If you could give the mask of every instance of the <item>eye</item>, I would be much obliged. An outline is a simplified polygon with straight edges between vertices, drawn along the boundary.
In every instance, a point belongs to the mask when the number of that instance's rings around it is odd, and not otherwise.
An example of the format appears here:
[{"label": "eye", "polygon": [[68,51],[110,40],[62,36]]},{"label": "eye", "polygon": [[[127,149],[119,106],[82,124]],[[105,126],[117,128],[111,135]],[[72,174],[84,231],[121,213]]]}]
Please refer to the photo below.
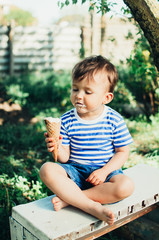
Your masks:
[{"label": "eye", "polygon": [[77,88],[73,88],[72,91],[77,92],[79,90]]},{"label": "eye", "polygon": [[86,91],[86,95],[87,94],[89,95],[93,93],[90,91]]}]

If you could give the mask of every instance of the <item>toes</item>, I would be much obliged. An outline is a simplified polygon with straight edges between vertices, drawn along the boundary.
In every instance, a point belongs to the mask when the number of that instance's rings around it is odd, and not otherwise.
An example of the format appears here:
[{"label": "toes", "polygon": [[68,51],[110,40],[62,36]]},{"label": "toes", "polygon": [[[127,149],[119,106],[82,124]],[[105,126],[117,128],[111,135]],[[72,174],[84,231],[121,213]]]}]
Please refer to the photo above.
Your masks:
[{"label": "toes", "polygon": [[114,216],[113,212],[112,212],[107,209],[105,209],[105,211],[106,221],[108,225],[113,225],[114,221]]},{"label": "toes", "polygon": [[59,201],[57,197],[55,197],[51,199],[51,201],[53,205],[55,211],[58,211],[60,208],[59,204],[60,206]]},{"label": "toes", "polygon": [[108,219],[107,221],[108,225],[113,225],[114,221],[114,219]]},{"label": "toes", "polygon": [[109,213],[108,219],[108,223],[109,225],[113,225],[114,221],[114,214],[113,213]]},{"label": "toes", "polygon": [[51,202],[54,204],[58,202],[58,198],[56,197],[55,197],[51,199]]},{"label": "toes", "polygon": [[61,209],[60,206],[56,205],[54,205],[54,207],[55,211],[59,211]]}]

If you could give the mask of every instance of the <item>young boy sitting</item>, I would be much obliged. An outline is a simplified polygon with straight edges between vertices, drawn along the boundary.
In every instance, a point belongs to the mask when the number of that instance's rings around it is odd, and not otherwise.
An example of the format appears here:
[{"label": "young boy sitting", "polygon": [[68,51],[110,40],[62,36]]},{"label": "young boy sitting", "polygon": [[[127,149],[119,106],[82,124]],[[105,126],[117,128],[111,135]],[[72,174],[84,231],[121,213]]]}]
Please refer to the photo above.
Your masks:
[{"label": "young boy sitting", "polygon": [[[134,185],[132,181],[128,176],[124,175],[121,169],[122,166],[128,158],[129,152],[129,144],[132,143],[132,138],[121,115],[111,108],[105,105],[112,101],[114,88],[117,82],[118,76],[116,68],[105,58],[101,56],[91,56],[76,64],[72,72],[72,78],[71,101],[74,108],[64,114],[61,118],[61,133],[58,150],[58,163],[48,162],[43,165],[40,170],[40,177],[47,187],[57,195],[51,200],[56,211],[68,205],[74,206],[96,217],[101,220],[106,221],[110,226],[114,221],[114,215],[104,204],[114,203],[123,199],[131,195],[134,189]],[[53,152],[54,148],[54,139],[49,137],[45,132],[45,141],[49,152]]]}]

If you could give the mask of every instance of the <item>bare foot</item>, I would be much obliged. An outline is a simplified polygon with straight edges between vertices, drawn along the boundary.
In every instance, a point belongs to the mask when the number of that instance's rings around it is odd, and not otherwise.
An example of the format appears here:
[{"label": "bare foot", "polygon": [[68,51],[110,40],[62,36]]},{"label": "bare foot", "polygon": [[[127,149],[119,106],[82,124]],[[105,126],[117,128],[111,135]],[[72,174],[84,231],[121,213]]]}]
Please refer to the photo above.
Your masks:
[{"label": "bare foot", "polygon": [[[91,201],[93,202],[90,206],[89,208],[85,209],[83,209],[83,210],[92,215],[103,221],[107,222],[108,225],[112,225],[114,222],[114,216],[113,212],[104,206],[97,202]],[[56,196],[57,197],[53,197],[51,201],[53,204],[55,211],[58,211],[63,208],[69,205],[69,204],[65,202],[58,197]]]},{"label": "bare foot", "polygon": [[63,208],[69,205],[58,197],[56,196],[57,197],[53,197],[51,201],[54,207],[55,211],[58,211]]},{"label": "bare foot", "polygon": [[109,209],[99,203],[96,202],[95,201],[90,209],[88,209],[88,213],[89,213],[94,216],[101,220],[106,222],[108,225],[112,225],[114,222],[114,213]]}]

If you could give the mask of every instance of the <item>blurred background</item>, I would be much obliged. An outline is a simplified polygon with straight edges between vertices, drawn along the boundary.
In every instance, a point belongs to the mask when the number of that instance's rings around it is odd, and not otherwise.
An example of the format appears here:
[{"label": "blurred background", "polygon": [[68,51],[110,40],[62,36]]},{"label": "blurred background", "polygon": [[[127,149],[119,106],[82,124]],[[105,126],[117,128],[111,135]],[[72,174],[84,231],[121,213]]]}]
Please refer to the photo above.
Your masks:
[{"label": "blurred background", "polygon": [[[0,240],[9,240],[9,218],[13,206],[45,197],[52,194],[42,183],[38,174],[40,166],[47,161],[52,161],[52,156],[47,151],[44,139],[45,128],[43,118],[47,116],[59,117],[72,107],[70,100],[71,70],[76,63],[87,56],[100,54],[108,58],[117,67],[119,74],[119,80],[114,94],[115,96],[110,106],[122,114],[135,141],[130,147],[130,156],[123,169],[133,166],[140,163],[144,163],[159,168],[159,131],[158,127],[159,121],[159,80],[157,67],[151,47],[128,5],[125,5],[123,1],[77,1],[29,0],[25,1],[17,0],[0,0],[0,213],[1,217],[0,221],[1,229]],[[106,235],[100,239],[127,239],[123,232],[118,238],[119,233]],[[140,239],[134,229],[134,239]]]}]

